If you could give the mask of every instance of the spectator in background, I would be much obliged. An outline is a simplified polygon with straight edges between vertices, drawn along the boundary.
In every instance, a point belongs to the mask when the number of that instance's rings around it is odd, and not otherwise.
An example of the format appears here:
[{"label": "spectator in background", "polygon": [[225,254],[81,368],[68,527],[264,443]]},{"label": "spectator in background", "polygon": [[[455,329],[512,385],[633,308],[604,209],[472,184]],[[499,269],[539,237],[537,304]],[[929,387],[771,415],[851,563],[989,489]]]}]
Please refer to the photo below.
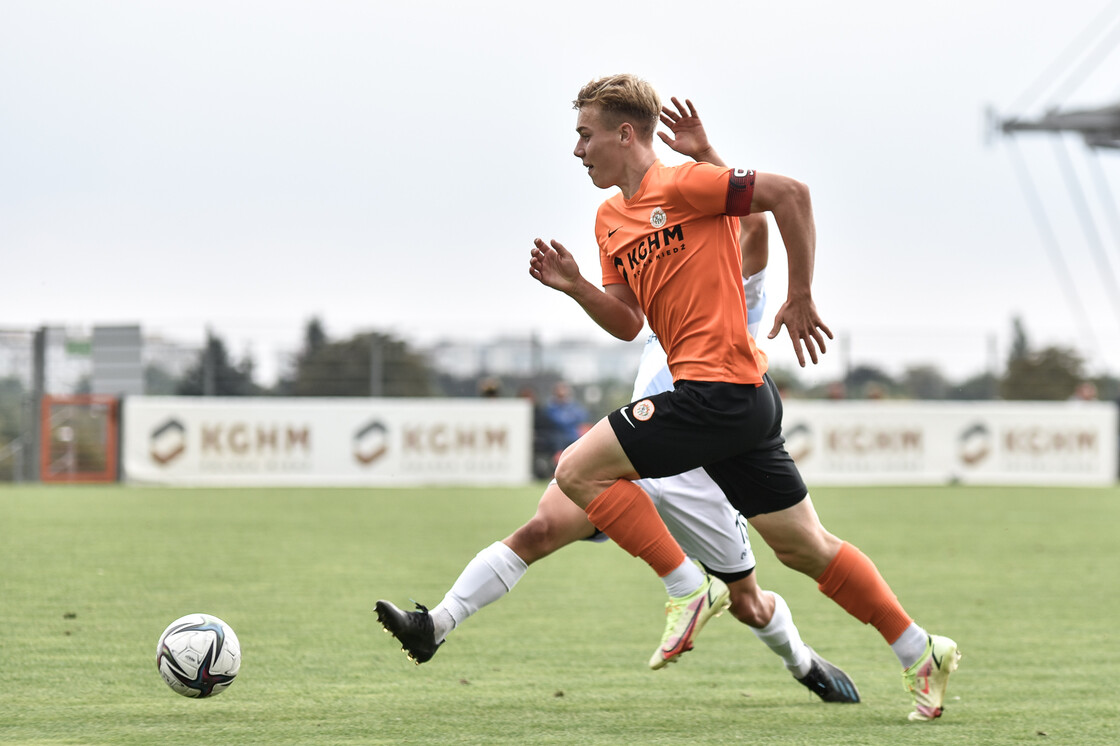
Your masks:
[{"label": "spectator in background", "polygon": [[500,394],[500,384],[498,380],[494,378],[486,378],[481,381],[479,385],[479,392],[481,397],[486,398],[498,398]]},{"label": "spectator in background", "polygon": [[1071,399],[1074,401],[1094,401],[1098,400],[1098,391],[1096,385],[1091,381],[1084,381],[1077,386]]},{"label": "spectator in background", "polygon": [[531,465],[533,477],[542,480],[549,480],[553,478],[556,452],[554,448],[557,437],[557,429],[545,407],[537,399],[536,393],[532,386],[524,386],[518,391],[518,396],[530,402],[532,409],[532,422],[533,434],[532,457]]},{"label": "spectator in background", "polygon": [[554,386],[552,396],[547,405],[546,411],[555,428],[554,452],[559,453],[580,437],[587,428],[589,421],[589,415],[587,411],[579,402],[574,399],[571,387],[563,381],[558,381]]}]

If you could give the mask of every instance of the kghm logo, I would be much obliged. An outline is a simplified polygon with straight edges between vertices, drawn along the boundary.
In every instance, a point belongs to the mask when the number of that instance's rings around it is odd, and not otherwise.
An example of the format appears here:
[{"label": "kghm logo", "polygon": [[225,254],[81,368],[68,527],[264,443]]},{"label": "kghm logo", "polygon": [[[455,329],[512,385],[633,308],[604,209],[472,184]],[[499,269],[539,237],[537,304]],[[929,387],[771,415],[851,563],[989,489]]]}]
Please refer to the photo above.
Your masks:
[{"label": "kghm logo", "polygon": [[992,451],[992,434],[986,425],[982,423],[976,423],[963,430],[958,439],[958,450],[960,459],[963,464],[970,466],[974,466],[988,458]]},{"label": "kghm logo", "polygon": [[357,431],[353,438],[353,455],[358,462],[364,465],[372,464],[386,454],[388,450],[388,428],[379,421],[372,421]]},{"label": "kghm logo", "polygon": [[182,454],[186,447],[186,427],[176,419],[171,418],[153,430],[150,436],[150,456],[155,463],[164,466]]},{"label": "kghm logo", "polygon": [[201,452],[204,456],[233,457],[252,457],[283,455],[288,456],[301,451],[307,454],[311,449],[311,432],[308,426],[304,425],[242,422],[237,420],[200,424]]},{"label": "kghm logo", "polygon": [[614,263],[625,279],[627,275],[627,269],[635,271],[635,276],[640,274],[642,266],[654,260],[673,255],[685,250],[683,228],[680,224],[650,233],[625,253],[625,263],[620,255],[615,257]]},{"label": "kghm logo", "polygon": [[813,450],[813,439],[812,432],[808,424],[800,422],[784,430],[785,446],[792,459],[796,462],[809,457]]}]

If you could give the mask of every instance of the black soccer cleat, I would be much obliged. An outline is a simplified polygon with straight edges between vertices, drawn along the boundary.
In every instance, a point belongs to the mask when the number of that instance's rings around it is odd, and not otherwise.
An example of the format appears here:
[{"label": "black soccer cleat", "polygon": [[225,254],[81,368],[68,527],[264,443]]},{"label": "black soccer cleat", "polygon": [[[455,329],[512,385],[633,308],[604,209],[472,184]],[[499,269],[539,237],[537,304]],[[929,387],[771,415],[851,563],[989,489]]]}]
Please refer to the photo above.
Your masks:
[{"label": "black soccer cleat", "polygon": [[374,607],[379,620],[386,632],[391,634],[402,644],[402,648],[413,662],[418,665],[431,659],[442,643],[435,641],[434,625],[427,608],[421,604],[415,603],[419,611],[403,611],[390,602],[379,599]]},{"label": "black soccer cleat", "polygon": [[805,677],[796,679],[825,702],[856,703],[860,702],[858,690],[846,673],[820,656],[811,647],[807,646],[810,652],[812,661],[810,670]]}]

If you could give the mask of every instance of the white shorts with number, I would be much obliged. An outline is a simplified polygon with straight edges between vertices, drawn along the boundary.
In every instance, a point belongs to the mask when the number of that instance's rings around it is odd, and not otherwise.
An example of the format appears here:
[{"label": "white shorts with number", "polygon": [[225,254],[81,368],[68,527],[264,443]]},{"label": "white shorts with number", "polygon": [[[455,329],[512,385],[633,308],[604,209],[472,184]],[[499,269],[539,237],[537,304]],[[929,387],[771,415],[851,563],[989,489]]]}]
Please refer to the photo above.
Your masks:
[{"label": "white shorts with number", "polygon": [[[755,567],[755,559],[750,545],[746,519],[731,506],[723,492],[703,469],[695,469],[675,476],[638,480],[637,484],[649,494],[670,532],[688,556],[703,563],[709,570],[729,574],[741,574]],[[668,369],[665,354],[657,337],[650,335],[640,361],[632,401],[673,388],[672,379]],[[748,304],[748,323],[750,333],[756,336],[765,302],[764,270],[743,281]]]},{"label": "white shorts with number", "polygon": [[703,469],[695,469],[675,476],[640,480],[635,482],[648,493],[669,530],[689,557],[700,562],[710,570],[723,574],[741,574],[754,568],[755,560],[748,537],[746,520],[732,507],[721,490]]}]

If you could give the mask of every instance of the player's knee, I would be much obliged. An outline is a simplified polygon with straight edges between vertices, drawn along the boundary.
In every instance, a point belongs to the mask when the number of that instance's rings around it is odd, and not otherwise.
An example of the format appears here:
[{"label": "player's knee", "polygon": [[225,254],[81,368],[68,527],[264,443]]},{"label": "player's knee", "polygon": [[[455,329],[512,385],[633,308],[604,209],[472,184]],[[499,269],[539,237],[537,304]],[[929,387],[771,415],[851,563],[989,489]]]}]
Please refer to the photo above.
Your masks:
[{"label": "player's knee", "polygon": [[565,450],[560,456],[557,462],[554,477],[559,487],[567,496],[571,496],[574,490],[579,487],[580,472],[573,462],[575,460],[567,456],[569,451]]},{"label": "player's knee", "polygon": [[583,509],[601,492],[603,488],[599,488],[596,481],[589,477],[585,468],[576,463],[576,459],[569,456],[570,451],[565,451],[557,465],[554,477],[563,494]]}]

